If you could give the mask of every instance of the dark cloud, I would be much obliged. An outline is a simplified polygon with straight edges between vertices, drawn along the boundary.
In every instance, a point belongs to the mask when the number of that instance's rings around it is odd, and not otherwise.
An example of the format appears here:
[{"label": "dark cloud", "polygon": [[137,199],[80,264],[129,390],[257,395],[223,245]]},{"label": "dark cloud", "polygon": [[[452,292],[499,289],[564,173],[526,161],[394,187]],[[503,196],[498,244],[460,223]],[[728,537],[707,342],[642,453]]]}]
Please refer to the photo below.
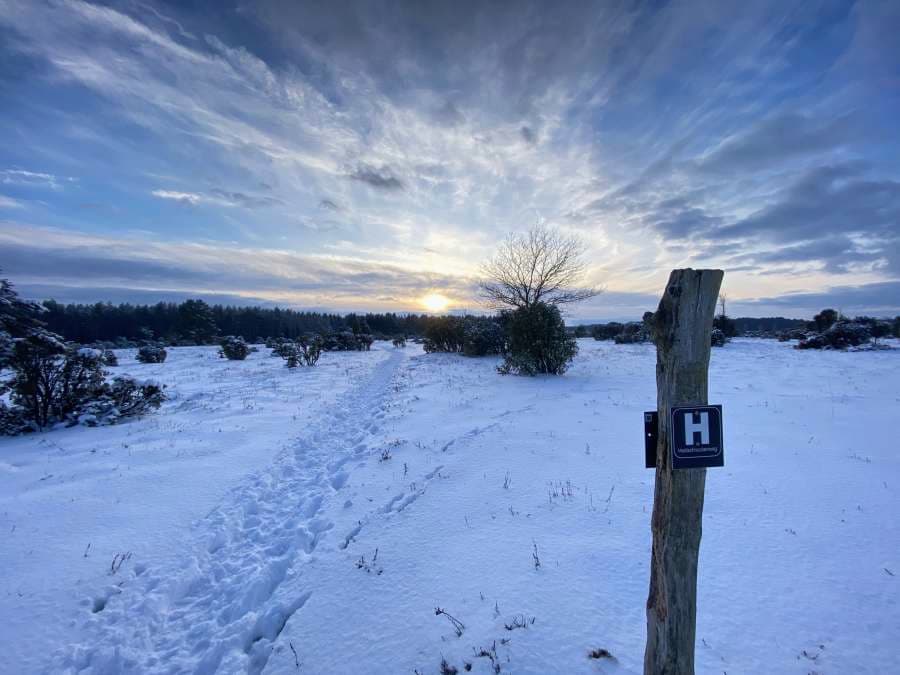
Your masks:
[{"label": "dark cloud", "polygon": [[[845,166],[816,168],[778,195],[774,203],[733,224],[710,231],[707,236],[715,238],[767,241],[790,247],[782,255],[807,253],[813,260],[817,255],[828,262],[831,269],[841,269],[843,262],[885,259],[889,265],[895,264],[897,245],[900,240],[900,182],[885,179],[877,180],[865,178],[857,167]],[[848,235],[856,237],[852,243]]]},{"label": "dark cloud", "polygon": [[847,273],[855,263],[873,263],[881,258],[880,250],[876,251],[860,250],[859,246],[847,236],[836,235],[805,243],[735,256],[732,260],[751,260],[758,265],[793,263],[824,262],[826,271],[834,273]]},{"label": "dark cloud", "polygon": [[834,307],[847,314],[900,315],[900,281],[888,281],[852,286],[837,286],[824,290],[792,293],[788,293],[778,296],[736,301],[734,305],[749,312],[762,306],[784,308],[808,317],[825,307]]},{"label": "dark cloud", "polygon": [[380,190],[393,191],[403,190],[405,186],[403,182],[393,174],[389,167],[384,166],[380,167],[374,167],[369,165],[361,164],[348,175],[353,180],[360,181]]},{"label": "dark cloud", "polygon": [[697,234],[708,235],[709,231],[714,229],[722,223],[722,219],[708,214],[703,208],[692,205],[687,199],[679,197],[661,201],[651,213],[644,218],[644,222],[663,235],[676,239],[685,239]]}]

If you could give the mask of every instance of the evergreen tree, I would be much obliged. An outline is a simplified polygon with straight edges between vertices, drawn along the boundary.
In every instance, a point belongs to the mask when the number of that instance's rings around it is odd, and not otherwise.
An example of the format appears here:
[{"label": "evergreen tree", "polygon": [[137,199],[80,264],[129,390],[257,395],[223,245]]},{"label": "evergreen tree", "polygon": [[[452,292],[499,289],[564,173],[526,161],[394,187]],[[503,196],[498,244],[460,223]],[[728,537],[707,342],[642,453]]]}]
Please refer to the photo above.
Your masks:
[{"label": "evergreen tree", "polygon": [[201,299],[192,299],[181,303],[178,307],[177,314],[176,329],[179,337],[197,344],[206,344],[212,342],[218,331],[212,309]]}]

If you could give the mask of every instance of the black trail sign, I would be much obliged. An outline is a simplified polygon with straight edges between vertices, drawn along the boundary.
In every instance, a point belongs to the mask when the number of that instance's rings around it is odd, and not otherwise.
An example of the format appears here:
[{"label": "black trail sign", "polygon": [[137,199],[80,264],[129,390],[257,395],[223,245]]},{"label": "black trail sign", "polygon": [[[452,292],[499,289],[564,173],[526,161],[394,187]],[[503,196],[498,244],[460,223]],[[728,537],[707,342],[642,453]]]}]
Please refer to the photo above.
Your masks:
[{"label": "black trail sign", "polygon": [[712,467],[724,467],[722,415],[722,405],[708,405],[706,406],[676,407],[671,408],[669,445],[672,453],[672,469]]}]

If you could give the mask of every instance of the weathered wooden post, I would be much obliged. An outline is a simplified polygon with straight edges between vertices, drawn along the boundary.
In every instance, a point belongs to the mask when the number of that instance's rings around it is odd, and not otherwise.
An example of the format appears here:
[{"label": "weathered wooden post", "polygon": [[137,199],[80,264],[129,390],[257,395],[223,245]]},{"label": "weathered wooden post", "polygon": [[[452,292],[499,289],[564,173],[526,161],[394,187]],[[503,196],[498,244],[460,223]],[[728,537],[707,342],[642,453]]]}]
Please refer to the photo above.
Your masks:
[{"label": "weathered wooden post", "polygon": [[652,551],[649,595],[647,603],[647,639],[644,663],[644,675],[692,675],[694,671],[697,567],[701,535],[706,469],[697,468],[673,470],[669,441],[670,412],[673,407],[706,405],[708,393],[708,368],[711,348],[710,339],[716,303],[724,273],[720,270],[673,269],[653,321],[654,340],[657,347],[657,384],[659,431],[657,446],[655,490],[652,518]]}]

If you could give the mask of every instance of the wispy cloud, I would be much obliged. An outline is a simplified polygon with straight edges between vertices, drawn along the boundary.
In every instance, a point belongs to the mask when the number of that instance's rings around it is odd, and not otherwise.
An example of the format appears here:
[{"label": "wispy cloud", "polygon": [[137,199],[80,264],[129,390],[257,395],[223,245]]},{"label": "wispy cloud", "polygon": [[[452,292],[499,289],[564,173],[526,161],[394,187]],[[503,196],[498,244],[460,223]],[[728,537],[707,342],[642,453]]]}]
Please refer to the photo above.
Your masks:
[{"label": "wispy cloud", "polygon": [[0,194],[0,208],[5,209],[17,209],[24,208],[24,204],[20,201]]},{"label": "wispy cloud", "polygon": [[[829,7],[783,2],[634,4],[584,1],[550,8],[544,3],[403,3],[387,8],[360,1],[331,6],[263,0],[212,17],[208,7],[139,2],[111,7],[75,0],[48,3],[0,0],[1,56],[30,71],[30,78],[11,77],[0,68],[7,97],[0,116],[25,151],[0,149],[0,180],[7,200],[26,202],[29,190],[52,188],[42,221],[108,237],[125,225],[197,243],[215,233],[244,247],[311,256],[339,255],[377,267],[416,264],[416,274],[431,272],[462,293],[453,272],[469,276],[500,235],[542,219],[579,231],[590,244],[593,279],[623,294],[656,292],[670,267],[687,264],[724,265],[733,271],[726,282],[733,297],[757,297],[838,283],[865,285],[899,278],[897,185],[900,180],[900,142],[892,128],[900,111],[894,74],[900,63],[887,28],[898,17],[890,2]],[[68,177],[78,174],[79,203],[109,203],[117,209],[114,221],[66,202]],[[166,219],[155,221],[163,201],[194,208],[166,210]],[[371,297],[407,297],[371,287]],[[325,269],[311,265],[330,283],[340,282]]]}]

